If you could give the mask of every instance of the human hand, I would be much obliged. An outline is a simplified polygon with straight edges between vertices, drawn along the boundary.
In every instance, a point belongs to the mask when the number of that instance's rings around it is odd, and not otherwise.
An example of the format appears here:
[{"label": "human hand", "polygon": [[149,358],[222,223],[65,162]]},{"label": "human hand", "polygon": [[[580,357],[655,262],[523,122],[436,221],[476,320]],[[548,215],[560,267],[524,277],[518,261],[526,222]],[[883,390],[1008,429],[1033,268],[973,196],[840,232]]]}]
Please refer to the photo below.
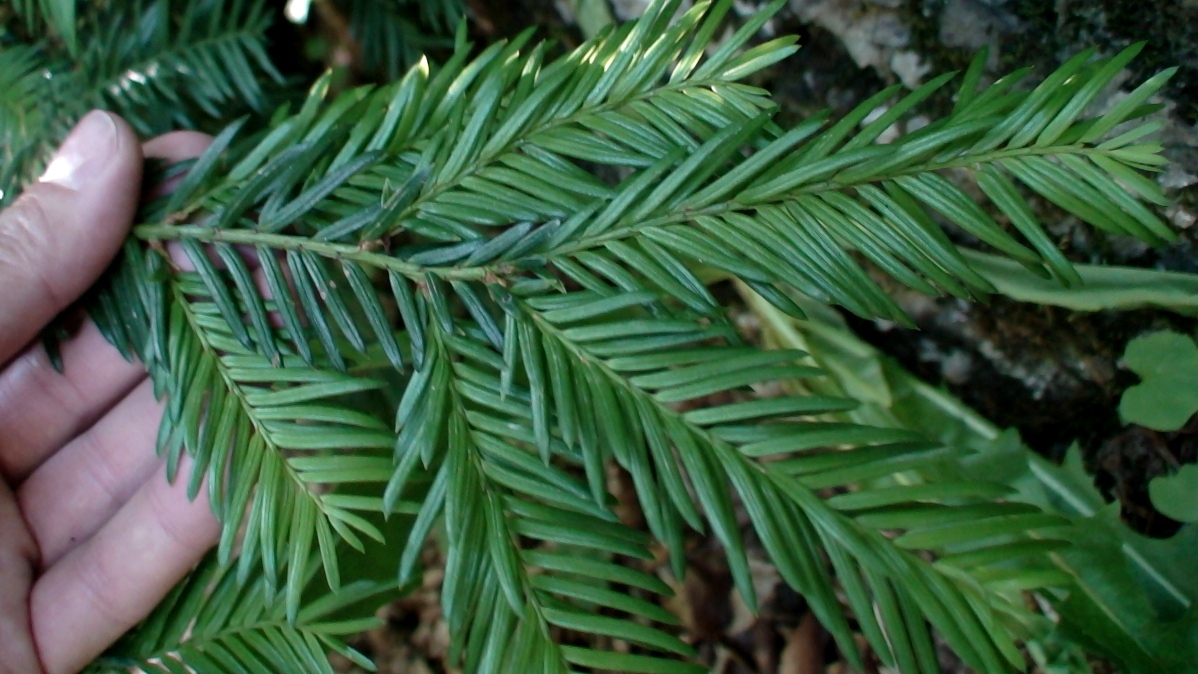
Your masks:
[{"label": "human hand", "polygon": [[154,446],[162,410],[139,363],[127,363],[90,322],[62,346],[63,374],[54,371],[41,344],[29,345],[46,323],[90,287],[116,254],[127,233],[137,205],[144,155],[176,160],[198,155],[210,140],[205,135],[183,132],[160,137],[141,146],[129,126],[113,115],[93,111],[79,123],[38,182],[0,215],[0,462],[0,674],[70,674],[78,671],[151,611],[158,602],[215,542],[219,529],[206,500],[187,501],[187,463],[173,486],[168,484]]}]

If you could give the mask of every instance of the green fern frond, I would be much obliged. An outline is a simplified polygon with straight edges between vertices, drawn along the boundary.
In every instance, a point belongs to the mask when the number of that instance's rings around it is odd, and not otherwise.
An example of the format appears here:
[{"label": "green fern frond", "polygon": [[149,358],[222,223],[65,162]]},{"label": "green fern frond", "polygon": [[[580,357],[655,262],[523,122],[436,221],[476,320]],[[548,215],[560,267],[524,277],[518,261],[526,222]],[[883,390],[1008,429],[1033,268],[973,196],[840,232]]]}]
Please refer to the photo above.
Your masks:
[{"label": "green fern frond", "polygon": [[234,110],[264,110],[267,106],[266,84],[282,82],[265,51],[265,34],[270,22],[270,5],[267,1],[191,0],[179,6],[148,0],[130,2],[88,4],[78,17],[80,48],[67,53],[48,41],[26,45],[5,46],[0,50],[6,114],[0,117],[0,136],[6,141],[4,153],[14,159],[0,168],[0,188],[9,200],[16,195],[19,185],[35,176],[53,143],[61,139],[78,118],[93,108],[109,109],[121,115],[140,133],[148,136],[178,128],[194,128],[216,120],[226,120]]},{"label": "green fern frond", "polygon": [[39,28],[44,25],[61,40],[69,51],[73,53],[78,49],[77,30],[77,0],[13,0],[10,7],[18,17],[23,17],[26,30],[33,35],[39,32]]},{"label": "green fern frond", "polygon": [[[115,344],[139,344],[135,352],[153,376],[158,393],[169,400],[158,438],[171,477],[185,448],[197,464],[188,491],[194,499],[205,476],[215,514],[225,523],[219,549],[221,562],[229,562],[240,534],[240,574],[243,579],[259,564],[269,599],[284,579],[288,616],[298,615],[302,583],[297,582],[314,547],[319,550],[328,584],[335,589],[341,584],[335,549],[339,539],[361,552],[363,536],[382,542],[382,532],[359,513],[381,509],[373,500],[345,496],[326,487],[387,483],[392,477],[391,452],[394,438],[387,425],[360,409],[365,397],[384,383],[329,367],[317,369],[293,354],[257,354],[240,319],[231,324],[224,317],[231,310],[259,317],[254,329],[273,331],[265,316],[287,302],[232,306],[226,282],[244,292],[252,282],[245,260],[230,246],[222,245],[210,252],[188,241],[182,247],[196,271],[164,274],[162,257],[128,247],[112,292],[119,304],[166,310],[151,316],[110,312],[102,297],[96,323]],[[266,256],[265,273],[279,276],[277,262]],[[305,260],[318,268],[324,261]],[[214,259],[226,266],[219,272]],[[329,450],[349,451],[348,457]]]},{"label": "green fern frond", "polygon": [[346,0],[343,4],[349,19],[350,28],[360,47],[363,64],[371,73],[377,73],[389,81],[397,78],[424,55],[435,49],[444,49],[453,46],[452,34],[465,15],[465,6],[462,0]]},{"label": "green fern frond", "polygon": [[[666,595],[670,589],[656,577],[618,565],[616,555],[649,560],[648,537],[621,524],[606,506],[606,496],[597,501],[589,488],[527,450],[536,433],[527,412],[528,394],[502,382],[502,359],[459,329],[445,333],[433,320],[424,371],[415,376],[404,397],[411,406],[401,428],[396,475],[388,489],[388,497],[405,491],[407,477],[421,464],[436,466],[436,475],[401,563],[401,579],[412,573],[415,560],[436,514],[443,512],[448,546],[442,601],[457,654],[467,672],[541,671],[565,673],[571,665],[599,666],[612,671],[659,673],[703,671],[662,656],[693,655],[691,649],[666,631],[648,625],[649,620],[673,626],[678,620],[652,601],[623,594],[610,586],[619,583]],[[646,650],[639,655],[622,655],[572,647],[558,640],[560,631],[629,641]],[[577,462],[577,453],[557,440],[551,449],[568,462]]]},{"label": "green fern frond", "polygon": [[[628,180],[628,190],[639,190],[640,209],[614,211],[617,201],[578,226],[579,235],[546,254],[552,260],[628,238],[645,236],[695,261],[715,266],[753,282],[787,286],[861,314],[906,322],[902,312],[868,276],[853,254],[860,255],[900,282],[927,293],[945,291],[964,297],[989,293],[990,285],[972,270],[933,219],[939,217],[1023,264],[1071,284],[1078,278],[1022,200],[1017,182],[1100,229],[1156,242],[1171,241],[1175,236],[1141,200],[1162,203],[1159,187],[1136,172],[1160,166],[1159,144],[1142,143],[1134,132],[1101,144],[1095,143],[1118,124],[1144,114],[1140,104],[1168,80],[1169,70],[1144,83],[1125,103],[1099,119],[1080,121],[1079,115],[1140,48],[1136,45],[1111,59],[1087,65],[1088,53],[1073,59],[1028,95],[1009,93],[1019,75],[1005,78],[977,96],[962,90],[958,109],[951,115],[889,145],[875,144],[877,137],[905,112],[949,81],[940,77],[896,103],[881,117],[853,134],[866,115],[894,95],[892,88],[863,103],[836,124],[821,131],[818,118],[768,142],[746,160],[722,166],[720,178],[685,190],[685,183],[708,179],[698,153],[672,170],[674,181]],[[943,174],[952,170],[969,175],[1022,238],[1021,242]],[[703,158],[723,162],[719,135],[701,147]],[[580,148],[574,155],[592,162],[599,158]],[[675,163],[663,157],[663,173]],[[1115,180],[1131,182],[1131,193]]]},{"label": "green fern frond", "polygon": [[[706,396],[731,397],[746,386],[819,375],[812,368],[795,363],[802,353],[704,345],[711,333],[696,323],[608,314],[611,300],[581,293],[547,298],[554,309],[531,318],[551,347],[570,355],[549,368],[555,376],[570,377],[571,366],[583,368],[572,399],[588,398],[594,412],[555,399],[558,420],[592,414],[603,420],[602,431],[591,438],[580,436],[580,446],[608,447],[616,461],[632,474],[651,531],[660,541],[680,540],[680,531],[668,531],[694,516],[686,485],[691,485],[716,536],[724,543],[738,588],[752,606],[752,582],[732,506],[733,494],[743,503],[767,552],[787,582],[806,597],[823,624],[839,639],[844,653],[852,653],[852,636],[821,560],[826,552],[866,634],[884,661],[908,671],[927,671],[925,619],[938,629],[963,658],[986,671],[1001,671],[1003,661],[1018,663],[1018,650],[998,625],[1002,599],[976,583],[987,565],[996,564],[1039,530],[1064,525],[1064,521],[1018,505],[995,503],[1004,490],[989,484],[945,484],[847,495],[824,502],[815,491],[868,482],[900,473],[928,461],[948,459],[953,450],[927,443],[907,432],[798,419],[846,409],[850,401],[814,397],[787,397],[746,401],[682,412],[675,404]],[[961,563],[969,575],[945,571],[953,552],[971,552]],[[946,557],[937,566],[902,550],[927,550]],[[891,607],[875,624],[873,605]],[[575,316],[611,316],[579,325]],[[904,532],[893,542],[879,531]],[[852,451],[824,451],[837,446],[853,447]],[[795,532],[806,542],[796,547]]]},{"label": "green fern frond", "polygon": [[40,72],[44,65],[43,55],[35,47],[19,45],[0,47],[0,204],[5,204],[15,197],[16,187],[29,178],[32,171],[30,167],[47,152],[47,138],[51,136],[51,120],[38,97],[42,88]]},{"label": "green fern frond", "polygon": [[265,52],[265,33],[270,23],[271,4],[265,1],[191,0],[178,9],[161,2],[140,0],[98,10],[90,23],[88,39],[74,66],[72,90],[79,93],[83,105],[106,107],[124,116],[137,130],[147,134],[160,133],[173,128],[194,128],[205,119],[229,119],[231,106],[261,111],[267,106],[263,83],[282,80]]},{"label": "green fern frond", "polygon": [[[147,673],[197,671],[209,674],[300,672],[334,674],[326,655],[336,651],[368,671],[375,671],[371,661],[342,640],[381,624],[373,613],[391,588],[363,580],[343,587],[338,592],[309,595],[304,609],[290,619],[281,603],[273,600],[268,582],[258,574],[242,579],[233,568],[221,565],[213,555],[208,557],[136,628],[85,670],[89,674],[115,674],[134,670]],[[306,583],[318,571],[316,562],[305,563],[300,581]]]},{"label": "green fern frond", "polygon": [[[1009,573],[1005,561],[1055,550],[1061,519],[1002,499],[1002,488],[972,481],[916,481],[910,470],[957,455],[908,433],[825,421],[852,401],[822,397],[747,398],[746,392],[769,382],[818,376],[798,352],[770,352],[743,345],[692,267],[703,264],[734,274],[783,310],[799,312],[788,293],[797,289],[869,316],[904,317],[866,274],[861,257],[913,288],[972,296],[989,290],[936,224],[939,217],[1031,267],[1068,281],[1072,271],[1019,200],[1021,185],[1103,228],[1156,241],[1171,236],[1144,204],[1160,196],[1139,171],[1159,165],[1158,146],[1141,141],[1143,126],[1104,141],[1117,126],[1144,114],[1143,102],[1169,75],[1158,75],[1101,118],[1082,120],[1079,114],[1135,50],[1092,64],[1080,57],[1031,92],[1015,92],[1016,75],[976,92],[974,67],[951,115],[889,146],[874,142],[885,128],[949,79],[941,78],[898,102],[881,119],[853,132],[890,91],[827,128],[819,117],[788,131],[777,127],[768,95],[739,81],[794,51],[788,38],[739,52],[771,14],[763,11],[711,54],[708,44],[732,2],[700,3],[674,21],[679,2],[654,2],[641,21],[614,29],[553,62],[523,37],[490,47],[469,62],[464,49],[439,70],[421,62],[393,86],[348,91],[326,104],[326,78],[300,110],[250,137],[234,124],[196,161],[173,195],[150,207],[92,314],[109,339],[142,360],[170,402],[160,444],[173,465],[185,450],[206,470],[228,557],[246,511],[241,576],[263,570],[265,592],[283,585],[288,615],[298,617],[303,560],[319,548],[330,585],[338,585],[334,546],[379,533],[359,512],[395,512],[406,498],[421,501],[400,572],[412,574],[420,547],[440,517],[446,524],[449,560],[443,598],[460,661],[469,671],[567,671],[571,665],[644,672],[691,672],[681,641],[642,620],[669,622],[649,605],[613,596],[610,582],[662,590],[641,576],[630,577],[611,555],[644,556],[647,538],[613,521],[603,466],[611,459],[631,474],[650,531],[682,572],[684,528],[710,529],[725,547],[736,584],[750,606],[756,602],[734,503],[740,502],[781,576],[804,596],[847,655],[858,652],[832,576],[881,661],[905,672],[938,671],[930,628],[977,670],[999,672],[1021,666],[1019,593],[1068,582],[1058,574]],[[942,173],[971,176],[1025,240],[1002,228]],[[385,381],[398,382],[391,429],[359,408]],[[629,655],[579,650],[569,645],[570,633],[601,635],[646,649]],[[342,484],[372,483],[382,498],[340,495]],[[195,271],[182,270],[164,249],[176,241]]]}]

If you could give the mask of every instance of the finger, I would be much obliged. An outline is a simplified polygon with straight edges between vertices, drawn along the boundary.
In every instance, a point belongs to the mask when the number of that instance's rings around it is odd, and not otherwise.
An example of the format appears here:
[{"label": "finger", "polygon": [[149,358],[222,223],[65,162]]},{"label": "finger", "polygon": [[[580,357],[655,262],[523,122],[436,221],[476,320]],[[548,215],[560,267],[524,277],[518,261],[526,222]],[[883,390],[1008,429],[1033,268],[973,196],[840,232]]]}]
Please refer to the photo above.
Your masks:
[{"label": "finger", "polygon": [[150,479],[92,538],[69,553],[37,580],[30,598],[32,631],[47,674],[68,674],[78,671],[135,624],[142,620],[218,539],[219,527],[204,496],[191,503],[186,498],[186,483],[192,465],[185,460],[174,486],[161,479]]},{"label": "finger", "polygon": [[0,674],[37,673],[40,669],[31,634],[28,607],[29,590],[37,557],[36,547],[25,526],[13,496],[4,482],[0,479],[0,589],[0,650]]},{"label": "finger", "polygon": [[55,371],[40,343],[32,345],[0,372],[0,478],[15,484],[20,483],[54,452],[89,427],[144,378],[144,370],[139,364],[126,361],[104,338],[92,321],[87,321],[77,333],[61,345],[62,372]]},{"label": "finger", "polygon": [[177,131],[158,136],[142,144],[145,157],[158,158],[176,162],[201,155],[214,140],[211,135],[193,131]]},{"label": "finger", "polygon": [[[191,131],[179,131],[162,135],[148,141],[143,146],[143,152],[147,158],[164,159],[169,165],[199,156],[212,144],[213,138],[207,134]],[[158,198],[174,190],[182,179],[183,175],[176,175],[152,188],[149,198]]]},{"label": "finger", "polygon": [[92,427],[54,455],[18,487],[16,497],[40,552],[42,567],[47,569],[72,549],[86,541],[128,501],[141,485],[149,479],[163,480],[159,470],[162,463],[155,451],[158,422],[162,414],[162,405],[155,400],[151,383],[145,380]]},{"label": "finger", "polygon": [[0,363],[8,360],[60,311],[90,286],[117,252],[131,223],[137,202],[141,177],[142,153],[136,137],[125,122],[107,112],[93,111],[83,118],[58,151],[39,182],[31,186],[12,206],[0,213],[0,287],[6,291],[0,313]]},{"label": "finger", "polygon": [[[193,131],[181,131],[163,135],[146,142],[143,147],[146,156],[165,159],[172,161],[179,161],[200,155],[213,141],[212,136]],[[251,271],[252,277],[258,290],[264,298],[271,298],[270,289],[254,249],[247,246],[237,246],[236,250]],[[178,243],[173,241],[166,244],[166,248],[170,256],[179,269],[186,271],[195,271],[195,265]],[[208,247],[206,251],[213,264],[219,269],[225,269],[227,265]],[[269,317],[272,325],[279,328],[282,324],[282,319],[273,311]],[[291,270],[284,265],[283,271],[288,284],[291,285]]]},{"label": "finger", "polygon": [[[32,630],[48,674],[76,672],[151,611],[160,600],[216,540],[219,529],[203,494],[194,504],[185,499],[190,462],[186,460],[174,487],[155,476],[160,463],[149,463],[149,473],[131,497],[127,495],[132,476],[146,469],[135,456],[153,452],[125,452],[114,455],[108,452],[92,452],[92,461],[107,453],[112,457],[111,474],[124,476],[112,481],[99,509],[110,514],[116,501],[116,513],[105,524],[97,522],[99,513],[93,510],[87,523],[75,523],[74,537],[91,533],[91,537],[67,552],[39,579],[30,599]],[[212,142],[209,136],[182,131],[146,142],[144,155],[177,161],[198,155]],[[85,488],[89,470],[79,470],[72,484],[62,485],[64,489]],[[44,540],[52,556],[61,555],[62,538]],[[156,421],[161,416],[160,407],[144,413]],[[153,448],[153,436],[131,441],[136,446],[149,437],[148,447]],[[153,424],[134,424],[144,431],[153,430]],[[38,524],[39,530],[56,528],[52,523]],[[70,371],[66,345],[63,365]]]},{"label": "finger", "polygon": [[[54,370],[40,345],[30,346],[0,373],[0,478],[16,484],[25,478],[52,453],[91,425],[131,390],[144,376],[144,369],[138,364],[128,362],[104,340],[93,323],[87,321],[82,329],[61,345],[63,368],[61,373]],[[212,138],[206,134],[184,131],[166,134],[147,141],[143,146],[143,155],[177,161],[200,155],[211,144]]]}]

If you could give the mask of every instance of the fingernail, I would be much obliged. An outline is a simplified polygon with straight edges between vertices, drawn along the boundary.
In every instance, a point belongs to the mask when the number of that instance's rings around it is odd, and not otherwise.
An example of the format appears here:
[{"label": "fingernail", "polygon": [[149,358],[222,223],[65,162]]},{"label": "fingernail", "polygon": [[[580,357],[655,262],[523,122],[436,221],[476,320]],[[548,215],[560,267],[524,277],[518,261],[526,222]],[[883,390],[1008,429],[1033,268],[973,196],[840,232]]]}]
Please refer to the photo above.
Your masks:
[{"label": "fingernail", "polygon": [[112,116],[105,112],[97,110],[89,113],[79,122],[56,153],[39,180],[78,190],[102,173],[107,161],[112,157],[116,149],[117,137],[117,128]]}]

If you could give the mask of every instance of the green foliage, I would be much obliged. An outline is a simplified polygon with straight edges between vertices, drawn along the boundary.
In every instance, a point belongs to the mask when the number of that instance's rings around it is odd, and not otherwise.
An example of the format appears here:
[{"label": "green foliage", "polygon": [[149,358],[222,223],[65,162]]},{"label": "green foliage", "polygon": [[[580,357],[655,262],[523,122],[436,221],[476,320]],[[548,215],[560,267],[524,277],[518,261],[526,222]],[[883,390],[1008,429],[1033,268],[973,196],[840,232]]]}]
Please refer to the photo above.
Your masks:
[{"label": "green foliage", "polygon": [[[1121,399],[1119,409],[1123,421],[1162,431],[1174,431],[1185,427],[1198,408],[1198,346],[1186,335],[1165,331],[1136,338],[1127,345],[1122,362],[1143,380],[1125,391]],[[1149,483],[1149,493],[1153,504],[1162,514],[1182,522],[1198,522],[1198,498],[1198,467],[1187,465],[1174,474],[1157,477]]]},{"label": "green foliage", "polygon": [[0,105],[0,187],[0,204],[14,197],[19,184],[33,173],[31,166],[38,161],[46,150],[43,137],[49,135],[50,121],[47,117],[47,109],[30,103],[40,94],[40,84],[37,72],[40,60],[36,49],[28,46],[5,47],[0,53],[0,91],[4,92]]},{"label": "green foliage", "polygon": [[1123,364],[1137,374],[1143,381],[1125,391],[1120,403],[1120,415],[1125,423],[1133,423],[1163,431],[1172,431],[1183,427],[1198,409],[1198,347],[1190,337],[1168,331],[1155,333],[1134,339],[1127,346],[1123,358]]},{"label": "green foliage", "polygon": [[1016,262],[999,256],[963,249],[962,253],[974,268],[995,287],[996,292],[1020,302],[1057,306],[1079,312],[1118,311],[1145,308],[1160,309],[1188,316],[1198,315],[1198,277],[1192,274],[1128,267],[1079,264],[1073,265],[1082,281],[1081,285],[1065,287],[1035,274]]},{"label": "green foliage", "polygon": [[15,0],[11,3],[13,12],[23,18],[26,29],[32,33],[37,32],[43,22],[50,34],[63,42],[68,50],[73,53],[77,50],[76,11],[76,0]]},{"label": "green foliage", "polygon": [[1155,507],[1162,513],[1178,521],[1192,523],[1198,521],[1198,466],[1190,464],[1181,468],[1175,475],[1157,477],[1149,483],[1150,496]]},{"label": "green foliage", "polygon": [[1192,572],[1192,558],[1198,550],[1198,528],[1188,526],[1170,540],[1151,540],[1131,530],[1119,519],[1119,505],[1105,503],[1083,466],[1079,450],[1072,449],[1061,467],[1034,456],[1018,486],[1023,498],[1045,505],[1076,520],[1071,536],[1072,546],[1053,560],[1075,578],[1075,589],[1056,606],[1062,616],[1060,631],[1074,643],[1119,663],[1124,671],[1159,673],[1194,672],[1198,656],[1198,580]]},{"label": "green foliage", "polygon": [[[653,597],[669,592],[661,580],[628,565],[659,543],[680,575],[687,530],[709,531],[722,543],[738,590],[750,607],[756,604],[740,513],[786,582],[801,593],[848,659],[859,666],[858,632],[884,664],[904,672],[938,672],[933,630],[973,669],[995,673],[1024,667],[1020,643],[1047,619],[1027,609],[1023,594],[1070,586],[1075,577],[1046,559],[1074,539],[1070,520],[1042,504],[1009,500],[1010,488],[990,476],[930,470],[966,458],[970,447],[932,442],[911,430],[843,420],[852,397],[805,393],[755,397],[773,382],[818,382],[823,375],[802,352],[745,345],[696,270],[701,267],[730,275],[784,312],[800,316],[799,293],[868,316],[908,321],[867,268],[919,291],[981,298],[994,289],[941,228],[948,225],[1045,277],[1072,284],[1080,279],[1024,203],[1031,192],[1106,231],[1163,243],[1174,236],[1147,205],[1164,199],[1144,173],[1162,165],[1144,104],[1171,74],[1156,75],[1100,118],[1082,114],[1140,47],[1103,59],[1081,53],[1035,88],[1019,88],[1024,71],[980,89],[981,59],[961,79],[953,112],[887,146],[876,142],[884,130],[954,78],[947,74],[904,96],[891,87],[833,123],[819,115],[788,130],[775,123],[776,103],[744,79],[794,53],[793,37],[747,46],[784,0],[778,0],[714,46],[731,1],[719,0],[678,13],[680,2],[654,2],[639,22],[611,28],[561,57],[527,34],[471,52],[466,44],[441,67],[421,60],[395,82],[331,94],[323,77],[298,109],[283,108],[266,123],[228,125],[170,195],[146,206],[122,255],[88,304],[108,340],[144,363],[167,407],[158,443],[172,475],[185,452],[195,460],[194,495],[205,481],[224,532],[216,556],[183,587],[160,619],[178,627],[195,601],[225,606],[236,589],[254,600],[191,633],[150,623],[116,651],[143,662],[169,652],[204,672],[238,668],[183,642],[233,630],[244,640],[224,647],[246,671],[266,670],[271,649],[312,664],[322,649],[343,650],[323,621],[323,608],[353,599],[356,578],[337,551],[386,540],[381,515],[415,514],[396,570],[402,582],[414,578],[424,540],[443,522],[447,564],[442,599],[458,665],[470,672],[601,670],[652,673],[702,672]],[[84,105],[109,104],[147,129],[226,115],[229,100],[260,108],[272,69],[261,52],[263,4],[195,0],[176,12],[146,0],[97,31],[81,20],[81,54],[109,54],[115,66],[85,80],[52,77]],[[613,462],[632,476],[648,533],[619,522],[606,487],[605,466]],[[29,131],[31,101],[9,95],[4,132],[47,143],[69,114]],[[367,39],[393,64],[401,38],[382,34]],[[0,58],[26,65],[52,48],[0,51]],[[12,78],[28,88],[42,66],[23,65]],[[317,565],[331,598],[311,600]],[[206,86],[175,87],[194,71],[210,79]],[[361,12],[393,10],[378,1],[349,4]],[[974,186],[1003,222],[973,200]],[[631,649],[591,650],[616,640]]]},{"label": "green foliage", "polygon": [[77,48],[49,39],[0,46],[0,137],[4,142],[4,165],[0,170],[0,202],[14,199],[21,183],[37,175],[52,145],[61,139],[77,119],[94,107],[118,112],[140,132],[149,135],[177,128],[193,128],[204,123],[225,123],[237,113],[267,108],[266,88],[282,80],[265,52],[265,33],[271,21],[267,0],[192,0],[178,8],[158,0],[84,3],[76,21],[75,2],[44,1],[39,3],[17,3],[16,8],[46,6],[70,10],[70,22],[59,23],[60,10],[46,11],[47,20],[53,20],[59,35],[65,35],[64,26],[69,25],[79,35]]},{"label": "green foliage", "polygon": [[[334,673],[326,658],[328,652],[337,652],[373,672],[370,660],[345,644],[343,640],[380,623],[372,614],[389,587],[364,580],[346,586],[336,593],[320,591],[305,595],[305,609],[289,619],[281,605],[271,600],[270,590],[257,572],[245,578],[209,557],[155,609],[153,613],[109,652],[86,669],[87,674],[114,674],[132,670],[153,674],[186,671],[213,673],[256,671]],[[301,566],[306,570],[298,582],[307,583],[317,569],[315,561]]]},{"label": "green foliage", "polygon": [[350,20],[350,29],[361,45],[363,63],[367,70],[389,80],[395,79],[430,50],[452,46],[452,40],[447,39],[464,19],[465,9],[463,0],[342,0],[338,3],[343,7]]},{"label": "green foliage", "polygon": [[591,38],[616,21],[609,4],[604,0],[569,0],[567,7],[573,16],[574,22],[585,37]]},{"label": "green foliage", "polygon": [[1010,498],[1074,520],[1075,526],[1057,533],[1069,543],[1047,556],[1028,555],[1012,563],[1027,573],[1054,567],[1072,577],[1059,591],[1039,594],[1038,600],[1052,603],[1055,619],[1029,619],[1025,648],[1041,671],[1091,673],[1088,654],[1099,654],[1120,665],[1121,671],[1153,673],[1194,672],[1198,657],[1198,610],[1198,578],[1192,571],[1192,557],[1198,553],[1198,527],[1188,526],[1170,540],[1152,540],[1131,530],[1120,519],[1118,504],[1107,504],[1084,469],[1078,447],[1071,448],[1062,466],[1054,465],[1021,443],[1014,429],[1001,430],[947,392],[923,382],[850,332],[839,314],[807,301],[808,320],[796,320],[781,313],[755,294],[745,293],[748,302],[764,320],[765,342],[775,348],[799,348],[810,351],[813,361],[830,374],[827,378],[808,380],[795,389],[817,395],[850,395],[862,404],[842,414],[844,421],[907,429],[971,452],[963,460],[925,464],[917,469],[921,479],[975,480],[981,478],[1002,484],[1013,490]]}]

